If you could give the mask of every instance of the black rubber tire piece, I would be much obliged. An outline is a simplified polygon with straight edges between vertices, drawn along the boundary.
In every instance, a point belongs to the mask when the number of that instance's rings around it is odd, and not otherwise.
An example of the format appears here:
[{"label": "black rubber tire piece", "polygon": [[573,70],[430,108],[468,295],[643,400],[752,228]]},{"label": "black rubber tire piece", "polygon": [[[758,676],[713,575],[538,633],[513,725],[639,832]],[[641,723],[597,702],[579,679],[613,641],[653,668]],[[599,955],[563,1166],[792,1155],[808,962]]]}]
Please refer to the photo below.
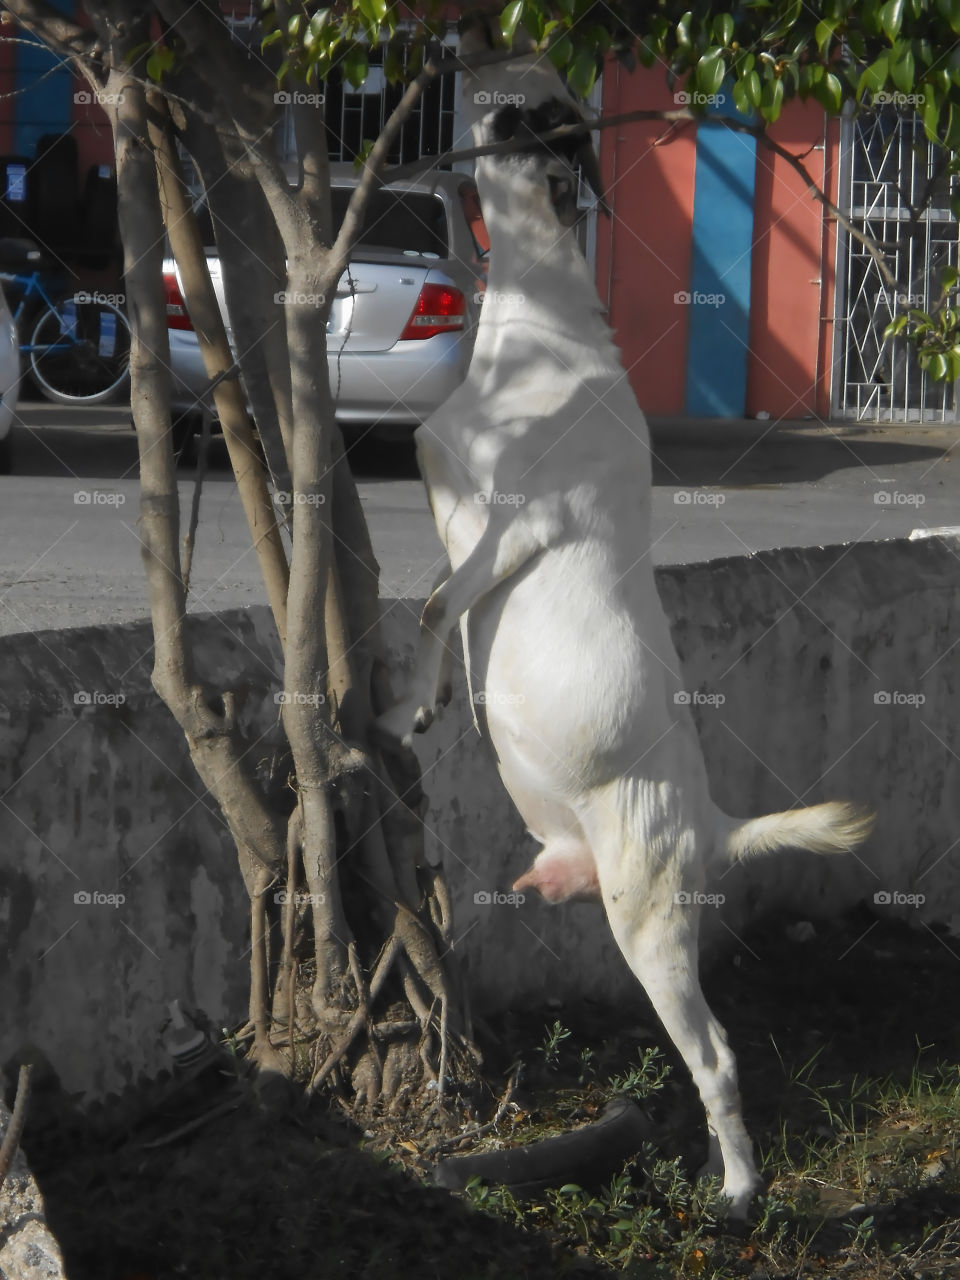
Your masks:
[{"label": "black rubber tire piece", "polygon": [[434,1165],[432,1174],[435,1185],[460,1192],[475,1176],[493,1184],[503,1184],[519,1194],[534,1194],[548,1187],[573,1183],[584,1186],[597,1186],[606,1180],[651,1137],[653,1126],[648,1117],[629,1099],[616,1099],[607,1105],[600,1119],[591,1124],[561,1135],[547,1138],[517,1148],[449,1157]]}]

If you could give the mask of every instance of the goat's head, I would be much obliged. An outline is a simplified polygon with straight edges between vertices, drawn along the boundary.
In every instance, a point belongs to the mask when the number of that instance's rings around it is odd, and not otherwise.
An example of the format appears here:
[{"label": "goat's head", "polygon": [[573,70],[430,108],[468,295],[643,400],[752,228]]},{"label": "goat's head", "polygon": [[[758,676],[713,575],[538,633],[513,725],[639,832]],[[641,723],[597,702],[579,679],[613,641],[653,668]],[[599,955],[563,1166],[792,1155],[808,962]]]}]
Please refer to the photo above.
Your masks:
[{"label": "goat's head", "polygon": [[[537,54],[522,30],[517,30],[513,50],[531,50],[522,56],[466,70],[463,79],[464,108],[476,144],[516,143],[518,150],[488,158],[486,163],[503,168],[515,183],[543,186],[560,224],[570,227],[577,219],[577,169],[579,165],[603,204],[599,165],[588,133],[581,133],[550,139],[543,136],[563,126],[583,123],[582,113],[546,56]],[[497,43],[488,25],[479,21],[463,32],[460,52],[465,55],[496,51]]]}]

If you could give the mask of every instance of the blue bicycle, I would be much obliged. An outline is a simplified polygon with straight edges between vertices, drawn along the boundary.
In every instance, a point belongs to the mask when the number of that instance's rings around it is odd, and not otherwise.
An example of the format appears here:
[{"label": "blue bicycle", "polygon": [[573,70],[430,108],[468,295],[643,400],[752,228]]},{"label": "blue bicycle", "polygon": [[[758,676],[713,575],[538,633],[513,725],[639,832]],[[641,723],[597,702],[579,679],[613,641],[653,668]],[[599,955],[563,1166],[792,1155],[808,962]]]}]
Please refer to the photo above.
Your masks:
[{"label": "blue bicycle", "polygon": [[97,292],[79,291],[65,294],[48,292],[50,274],[42,253],[30,240],[0,239],[0,264],[32,268],[29,272],[0,270],[0,282],[11,287],[17,301],[12,313],[19,337],[19,349],[41,393],[52,402],[69,405],[96,404],[111,400],[126,384],[129,376],[130,326],[122,310],[109,296]]}]

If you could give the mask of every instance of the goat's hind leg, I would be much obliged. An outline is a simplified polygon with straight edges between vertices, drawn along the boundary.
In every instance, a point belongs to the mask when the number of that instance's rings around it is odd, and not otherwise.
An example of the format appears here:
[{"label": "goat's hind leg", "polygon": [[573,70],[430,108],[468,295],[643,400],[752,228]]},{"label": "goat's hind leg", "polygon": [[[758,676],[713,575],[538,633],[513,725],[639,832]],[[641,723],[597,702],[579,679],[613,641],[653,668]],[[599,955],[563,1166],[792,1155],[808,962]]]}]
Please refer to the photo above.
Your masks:
[{"label": "goat's hind leg", "polygon": [[744,1218],[761,1183],[753,1157],[752,1145],[743,1123],[735,1062],[723,1028],[711,1012],[701,991],[697,971],[698,952],[696,919],[697,905],[677,903],[664,904],[664,913],[637,917],[633,911],[649,909],[649,903],[630,900],[635,896],[629,892],[604,903],[619,947],[645,990],[664,1027],[690,1071],[705,1108],[711,1150],[706,1171],[723,1174],[723,1193],[729,1200],[733,1217]]}]

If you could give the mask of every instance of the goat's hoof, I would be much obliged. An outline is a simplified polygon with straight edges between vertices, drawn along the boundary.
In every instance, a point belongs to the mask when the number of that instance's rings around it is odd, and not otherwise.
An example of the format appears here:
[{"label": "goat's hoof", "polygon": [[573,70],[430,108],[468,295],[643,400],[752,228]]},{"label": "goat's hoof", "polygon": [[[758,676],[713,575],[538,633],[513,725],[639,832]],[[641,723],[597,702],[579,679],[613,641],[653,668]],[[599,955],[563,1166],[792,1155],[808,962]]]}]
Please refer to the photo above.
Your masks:
[{"label": "goat's hoof", "polygon": [[409,703],[401,703],[380,716],[373,723],[372,735],[375,741],[388,750],[396,749],[398,745],[407,748],[412,747],[415,734],[426,732],[435,717],[432,708],[420,705],[413,711]]},{"label": "goat's hoof", "polygon": [[750,1216],[751,1209],[756,1199],[763,1192],[763,1184],[759,1181],[741,1187],[731,1188],[725,1183],[720,1193],[728,1202],[727,1214],[732,1221],[745,1222]]},{"label": "goat's hoof", "polygon": [[430,727],[433,722],[435,713],[433,709],[427,706],[420,706],[415,714],[414,719],[413,731],[417,733],[423,733]]}]

